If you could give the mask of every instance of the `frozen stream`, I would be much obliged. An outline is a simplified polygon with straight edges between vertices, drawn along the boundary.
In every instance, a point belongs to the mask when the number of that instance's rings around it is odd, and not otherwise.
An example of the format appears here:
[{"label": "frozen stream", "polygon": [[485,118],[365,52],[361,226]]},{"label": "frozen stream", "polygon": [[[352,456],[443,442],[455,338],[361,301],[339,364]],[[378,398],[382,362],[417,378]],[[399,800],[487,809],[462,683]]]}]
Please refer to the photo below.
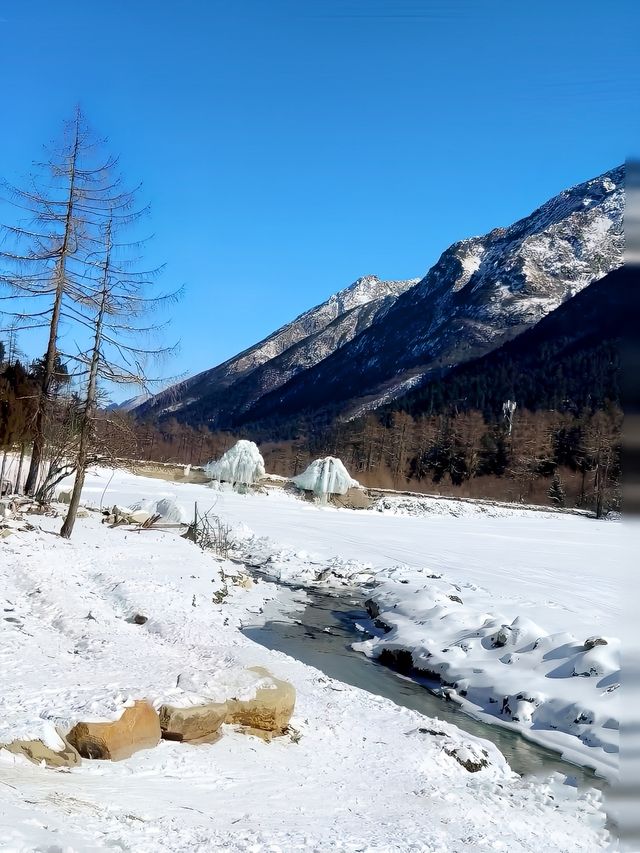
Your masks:
[{"label": "frozen stream", "polygon": [[437,686],[426,681],[407,678],[353,650],[351,643],[364,637],[355,625],[369,625],[370,620],[360,601],[354,599],[353,593],[340,596],[306,589],[297,601],[297,608],[283,611],[282,604],[268,603],[264,612],[255,623],[244,625],[243,634],[266,647],[277,650],[318,669],[330,677],[392,700],[397,704],[419,712],[429,717],[439,717],[474,735],[492,741],[505,756],[513,770],[522,775],[547,775],[556,771],[574,779],[578,785],[607,789],[607,783],[587,769],[581,768],[563,760],[554,752],[528,741],[519,734],[496,725],[490,725],[475,719],[455,705],[431,691]]}]

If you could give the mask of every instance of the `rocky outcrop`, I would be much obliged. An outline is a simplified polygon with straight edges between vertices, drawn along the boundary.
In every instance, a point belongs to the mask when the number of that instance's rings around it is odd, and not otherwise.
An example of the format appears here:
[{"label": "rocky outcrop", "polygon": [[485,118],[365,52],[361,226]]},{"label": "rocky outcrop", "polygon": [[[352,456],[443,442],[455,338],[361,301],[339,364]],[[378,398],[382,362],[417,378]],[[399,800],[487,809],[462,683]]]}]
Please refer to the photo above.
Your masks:
[{"label": "rocky outcrop", "polygon": [[123,760],[139,750],[151,748],[157,745],[161,738],[161,729],[158,715],[152,706],[146,701],[137,701],[130,707],[126,708],[118,720],[111,722],[78,722],[69,733],[67,739],[82,757],[93,759]]}]

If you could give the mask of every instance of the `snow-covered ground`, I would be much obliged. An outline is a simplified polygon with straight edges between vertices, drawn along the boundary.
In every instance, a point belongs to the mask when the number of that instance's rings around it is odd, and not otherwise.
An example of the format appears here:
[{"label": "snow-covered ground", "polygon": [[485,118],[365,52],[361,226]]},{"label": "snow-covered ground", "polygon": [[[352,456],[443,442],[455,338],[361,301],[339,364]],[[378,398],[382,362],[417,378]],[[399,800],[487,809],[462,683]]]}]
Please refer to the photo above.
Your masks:
[{"label": "snow-covered ground", "polygon": [[[290,581],[312,582],[318,577],[346,579],[358,583],[374,577],[378,585],[368,593],[387,613],[393,632],[362,647],[362,651],[378,655],[384,646],[410,649],[420,667],[441,673],[447,682],[457,682],[466,696],[457,695],[469,708],[522,731],[536,741],[562,751],[569,759],[592,766],[605,775],[614,775],[617,764],[617,723],[622,712],[618,702],[619,634],[624,567],[621,550],[620,522],[598,522],[591,518],[559,513],[545,513],[483,503],[474,511],[473,503],[421,498],[419,516],[404,516],[405,497],[385,499],[385,511],[352,511],[318,507],[275,489],[264,495],[244,496],[228,491],[214,493],[205,486],[168,484],[158,481],[150,487],[159,495],[173,495],[187,510],[196,499],[201,510],[215,503],[215,511],[245,530],[244,554],[255,563],[269,559],[269,572]],[[141,488],[130,475],[117,472],[107,493],[134,502]],[[105,476],[89,481],[87,498],[100,499]],[[586,652],[582,644],[594,636],[608,643]],[[502,625],[512,626],[516,627],[497,638]]]},{"label": "snow-covered ground", "polygon": [[[0,751],[0,844],[2,851],[78,851],[108,849],[147,851],[294,851],[597,850],[606,847],[597,795],[554,782],[524,781],[513,775],[495,748],[458,730],[333,680],[286,656],[254,644],[237,630],[238,624],[267,599],[287,594],[262,580],[250,589],[230,585],[231,594],[218,604],[212,595],[221,588],[218,561],[170,532],[110,530],[94,514],[79,520],[70,543],[53,535],[61,520],[36,515],[30,520],[42,529],[13,535],[0,543],[2,693],[0,697],[0,742],[21,736],[53,738],[52,724],[89,716],[111,718],[128,698],[189,700],[176,685],[213,684],[219,692],[239,690],[244,667],[260,665],[295,684],[298,699],[292,724],[302,736],[298,744],[286,737],[267,744],[229,729],[217,744],[195,746],[166,742],[117,764],[87,761],[72,771],[56,772],[35,767]],[[242,550],[277,573],[303,579],[376,577],[382,584],[373,591],[391,602],[396,582],[425,604],[413,588],[419,583],[457,584],[466,614],[488,613],[532,619],[548,634],[565,630],[581,639],[597,634],[613,640],[616,633],[615,523],[597,523],[574,517],[456,518],[444,515],[416,518],[313,507],[277,490],[253,497],[102,470],[87,477],[86,503],[126,506],[140,500],[174,496],[188,514],[197,500],[200,512],[215,504],[215,511],[237,527]],[[471,774],[456,759],[482,755],[485,749],[490,765]],[[136,611],[149,617],[143,626],[126,621]],[[425,571],[446,577],[426,579]]]}]

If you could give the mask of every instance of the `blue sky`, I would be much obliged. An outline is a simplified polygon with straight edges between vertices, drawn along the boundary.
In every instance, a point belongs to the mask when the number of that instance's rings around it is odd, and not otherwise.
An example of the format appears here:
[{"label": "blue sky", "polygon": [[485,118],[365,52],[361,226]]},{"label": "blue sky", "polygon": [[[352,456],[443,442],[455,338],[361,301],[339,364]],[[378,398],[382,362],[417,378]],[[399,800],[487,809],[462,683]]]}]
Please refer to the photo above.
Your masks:
[{"label": "blue sky", "polygon": [[18,181],[79,101],[96,131],[108,137],[130,179],[141,180],[153,210],[153,261],[166,261],[165,287],[186,283],[186,296],[172,311],[172,338],[181,338],[181,350],[169,373],[194,373],[227,358],[364,274],[401,278],[422,275],[452,241],[511,223],[563,188],[599,174],[638,151],[640,75],[633,42],[640,22],[639,4],[631,2],[469,2],[445,0],[188,0],[181,3],[145,0],[100,3],[0,0],[0,69],[3,82],[0,175]]}]

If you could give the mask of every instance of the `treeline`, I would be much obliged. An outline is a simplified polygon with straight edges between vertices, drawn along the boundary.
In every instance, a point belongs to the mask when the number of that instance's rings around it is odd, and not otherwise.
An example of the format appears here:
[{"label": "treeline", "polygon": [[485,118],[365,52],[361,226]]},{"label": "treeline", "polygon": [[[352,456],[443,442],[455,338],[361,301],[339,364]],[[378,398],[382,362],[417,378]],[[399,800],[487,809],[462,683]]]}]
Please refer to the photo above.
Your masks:
[{"label": "treeline", "polygon": [[[620,508],[620,434],[622,413],[618,406],[610,404],[595,412],[586,409],[577,415],[568,412],[516,410],[491,420],[476,410],[414,417],[405,412],[374,413],[355,421],[339,423],[323,431],[314,430],[285,441],[260,441],[260,446],[268,472],[288,477],[300,472],[312,459],[326,455],[338,456],[365,486],[589,509],[600,515]],[[173,420],[161,424],[139,423],[133,425],[139,459],[200,465],[218,457],[239,438],[258,438],[247,431],[211,433],[204,428],[193,428]]]},{"label": "treeline", "polygon": [[[516,410],[488,420],[479,410],[413,416],[405,412],[372,413],[355,421],[338,423],[324,430],[313,430],[286,441],[260,441],[268,472],[288,477],[300,472],[312,459],[325,455],[340,456],[354,476],[367,486],[589,509],[600,515],[620,508],[620,434],[622,413],[619,407],[609,403],[595,413],[587,409],[577,415],[570,412]],[[218,458],[239,438],[256,438],[248,432],[211,432],[204,427],[194,428],[172,419],[161,424],[137,421],[127,413],[101,410],[96,417],[96,444],[104,461],[127,459],[201,465]],[[39,385],[39,361],[26,365],[18,360],[0,365],[0,448],[28,451],[32,439]],[[78,401],[65,380],[65,367],[58,365],[59,386],[49,431],[58,450],[54,458],[64,474],[64,449],[74,446],[78,431]]]},{"label": "treeline", "polygon": [[512,415],[488,421],[478,410],[415,417],[403,412],[393,412],[382,417],[371,415],[358,421],[336,425],[329,442],[319,444],[317,451],[326,450],[340,456],[360,480],[370,485],[462,496],[587,508],[600,515],[619,506],[621,409],[613,405],[594,412],[587,410],[580,414],[515,409]]}]

